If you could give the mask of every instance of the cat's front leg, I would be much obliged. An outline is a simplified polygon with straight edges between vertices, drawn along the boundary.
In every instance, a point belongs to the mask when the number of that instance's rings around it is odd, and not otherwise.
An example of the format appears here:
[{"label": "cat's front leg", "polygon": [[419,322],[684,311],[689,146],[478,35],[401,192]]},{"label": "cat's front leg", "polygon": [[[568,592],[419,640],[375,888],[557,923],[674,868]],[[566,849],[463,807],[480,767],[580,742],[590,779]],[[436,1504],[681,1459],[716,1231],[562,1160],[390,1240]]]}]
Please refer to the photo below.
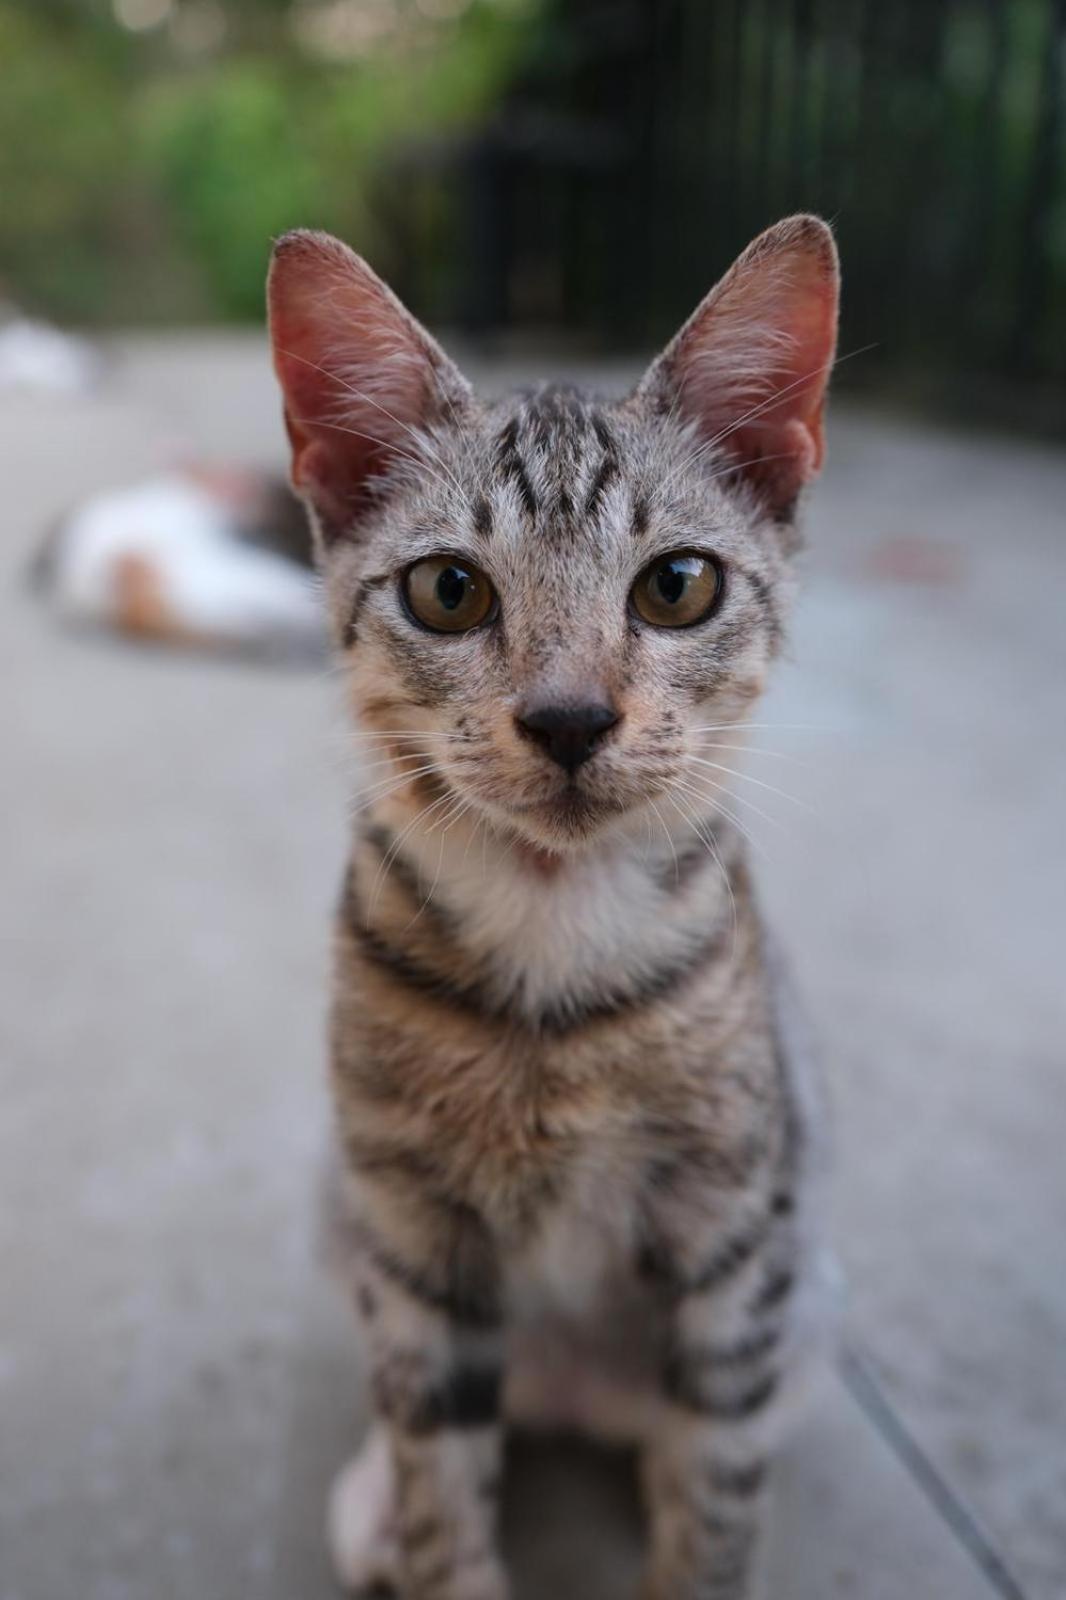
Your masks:
[{"label": "cat's front leg", "polygon": [[763,1496],[761,1490],[765,1469],[761,1444],[734,1435],[727,1442],[711,1425],[679,1414],[665,1421],[653,1442],[645,1448],[644,1480],[651,1521],[651,1551],[642,1600],[752,1600]]},{"label": "cat's front leg", "polygon": [[411,1237],[390,1237],[379,1218],[363,1221],[356,1297],[369,1348],[373,1404],[390,1444],[394,1502],[392,1520],[401,1600],[506,1600],[507,1585],[497,1549],[496,1518],[501,1451],[500,1394],[502,1375],[502,1343],[493,1272],[486,1245],[468,1219],[444,1216],[424,1232],[423,1249],[413,1247]]},{"label": "cat's front leg", "polygon": [[734,1222],[704,1244],[704,1265],[693,1268],[671,1263],[661,1289],[666,1310],[660,1405],[656,1424],[644,1450],[643,1473],[650,1518],[651,1550],[644,1600],[752,1600],[770,1451],[779,1428],[778,1403],[785,1374],[787,1313],[795,1268],[772,1219],[755,1213]]}]

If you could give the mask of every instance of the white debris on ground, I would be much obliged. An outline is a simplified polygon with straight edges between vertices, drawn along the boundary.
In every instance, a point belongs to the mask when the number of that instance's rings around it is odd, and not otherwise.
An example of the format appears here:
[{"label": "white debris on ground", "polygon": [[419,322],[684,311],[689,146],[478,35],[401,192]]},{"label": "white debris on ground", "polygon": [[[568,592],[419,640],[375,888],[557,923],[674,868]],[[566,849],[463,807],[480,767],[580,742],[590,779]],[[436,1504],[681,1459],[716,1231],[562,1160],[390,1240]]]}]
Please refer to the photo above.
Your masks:
[{"label": "white debris on ground", "polygon": [[98,352],[88,341],[57,329],[45,323],[15,315],[0,328],[0,392],[18,390],[55,394],[76,395],[91,391],[100,380],[103,364]]}]

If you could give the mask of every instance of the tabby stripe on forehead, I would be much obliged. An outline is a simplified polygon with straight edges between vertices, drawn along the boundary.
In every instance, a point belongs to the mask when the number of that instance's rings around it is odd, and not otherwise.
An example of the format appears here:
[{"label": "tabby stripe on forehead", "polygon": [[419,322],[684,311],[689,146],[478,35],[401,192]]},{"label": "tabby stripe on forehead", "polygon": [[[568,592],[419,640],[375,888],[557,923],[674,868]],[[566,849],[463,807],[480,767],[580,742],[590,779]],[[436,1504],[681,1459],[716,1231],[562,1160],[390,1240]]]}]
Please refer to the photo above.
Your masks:
[{"label": "tabby stripe on forehead", "polygon": [[586,518],[591,518],[598,512],[607,487],[618,476],[619,466],[612,435],[601,418],[593,417],[592,425],[604,453],[585,501],[584,510]]},{"label": "tabby stripe on forehead", "polygon": [[511,480],[517,488],[525,510],[530,518],[535,518],[538,510],[538,503],[518,446],[518,422],[516,417],[510,421],[499,437],[498,467],[504,477]]},{"label": "tabby stripe on forehead", "polygon": [[484,495],[479,495],[474,503],[473,512],[473,519],[475,531],[481,538],[487,539],[491,535],[493,526],[492,511],[489,501]]},{"label": "tabby stripe on forehead", "polygon": [[604,995],[546,1006],[533,1015],[497,1001],[478,983],[462,984],[424,965],[422,961],[390,944],[381,934],[349,914],[349,929],[367,959],[399,982],[437,1000],[490,1022],[505,1022],[535,1034],[564,1035],[596,1021],[607,1020],[639,1009],[674,993],[726,946],[729,922],[716,927],[690,952],[629,988],[610,990]]}]

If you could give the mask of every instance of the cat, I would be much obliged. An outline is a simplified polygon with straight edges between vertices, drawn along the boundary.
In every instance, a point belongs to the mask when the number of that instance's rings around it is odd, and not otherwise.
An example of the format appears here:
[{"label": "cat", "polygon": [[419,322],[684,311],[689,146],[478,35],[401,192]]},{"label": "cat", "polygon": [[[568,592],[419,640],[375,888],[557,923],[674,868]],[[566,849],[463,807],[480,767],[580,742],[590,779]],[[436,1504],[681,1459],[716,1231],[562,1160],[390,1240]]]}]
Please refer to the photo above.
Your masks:
[{"label": "cat", "polygon": [[638,1444],[649,1520],[645,1600],[746,1600],[753,1591],[768,1465],[818,1299],[819,1110],[780,964],[762,927],[719,753],[736,747],[782,641],[797,546],[796,501],[823,461],[823,412],[835,348],[839,269],[831,230],[805,214],[776,224],[749,246],[625,399],[605,400],[557,386],[485,403],[370,267],[333,237],[299,230],[277,241],[269,279],[270,327],[292,453],[292,482],[309,507],[328,611],[367,766],[336,927],[331,1063],[352,1292],[368,1354],[375,1423],[362,1454],[337,1480],[329,1512],[334,1561],[349,1588],[417,1600],[503,1600],[509,1589],[494,1529],[504,1423],[581,1428]]},{"label": "cat", "polygon": [[291,659],[320,660],[325,644],[321,612],[310,568],[310,542],[305,514],[278,475],[255,470],[199,466],[185,463],[143,480],[89,495],[52,527],[27,574],[35,590],[47,596],[64,621],[103,627],[133,639]]}]

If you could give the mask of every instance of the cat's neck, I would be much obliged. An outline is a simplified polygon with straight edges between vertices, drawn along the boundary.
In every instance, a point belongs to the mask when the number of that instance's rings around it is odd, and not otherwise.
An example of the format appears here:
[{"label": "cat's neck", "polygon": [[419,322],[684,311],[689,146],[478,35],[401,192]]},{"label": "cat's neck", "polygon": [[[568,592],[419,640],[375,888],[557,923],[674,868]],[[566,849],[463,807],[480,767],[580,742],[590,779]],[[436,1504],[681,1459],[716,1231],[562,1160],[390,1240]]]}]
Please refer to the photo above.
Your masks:
[{"label": "cat's neck", "polygon": [[393,799],[375,808],[375,825],[382,829],[384,850],[405,873],[419,902],[412,937],[425,937],[425,913],[439,912],[477,969],[491,973],[497,989],[533,1010],[671,968],[715,928],[731,926],[736,914],[734,880],[744,861],[741,842],[729,824],[707,819],[669,831],[664,819],[636,817],[624,830],[608,832],[579,849],[555,853],[524,842],[468,814],[434,828],[431,817],[421,822]]}]

